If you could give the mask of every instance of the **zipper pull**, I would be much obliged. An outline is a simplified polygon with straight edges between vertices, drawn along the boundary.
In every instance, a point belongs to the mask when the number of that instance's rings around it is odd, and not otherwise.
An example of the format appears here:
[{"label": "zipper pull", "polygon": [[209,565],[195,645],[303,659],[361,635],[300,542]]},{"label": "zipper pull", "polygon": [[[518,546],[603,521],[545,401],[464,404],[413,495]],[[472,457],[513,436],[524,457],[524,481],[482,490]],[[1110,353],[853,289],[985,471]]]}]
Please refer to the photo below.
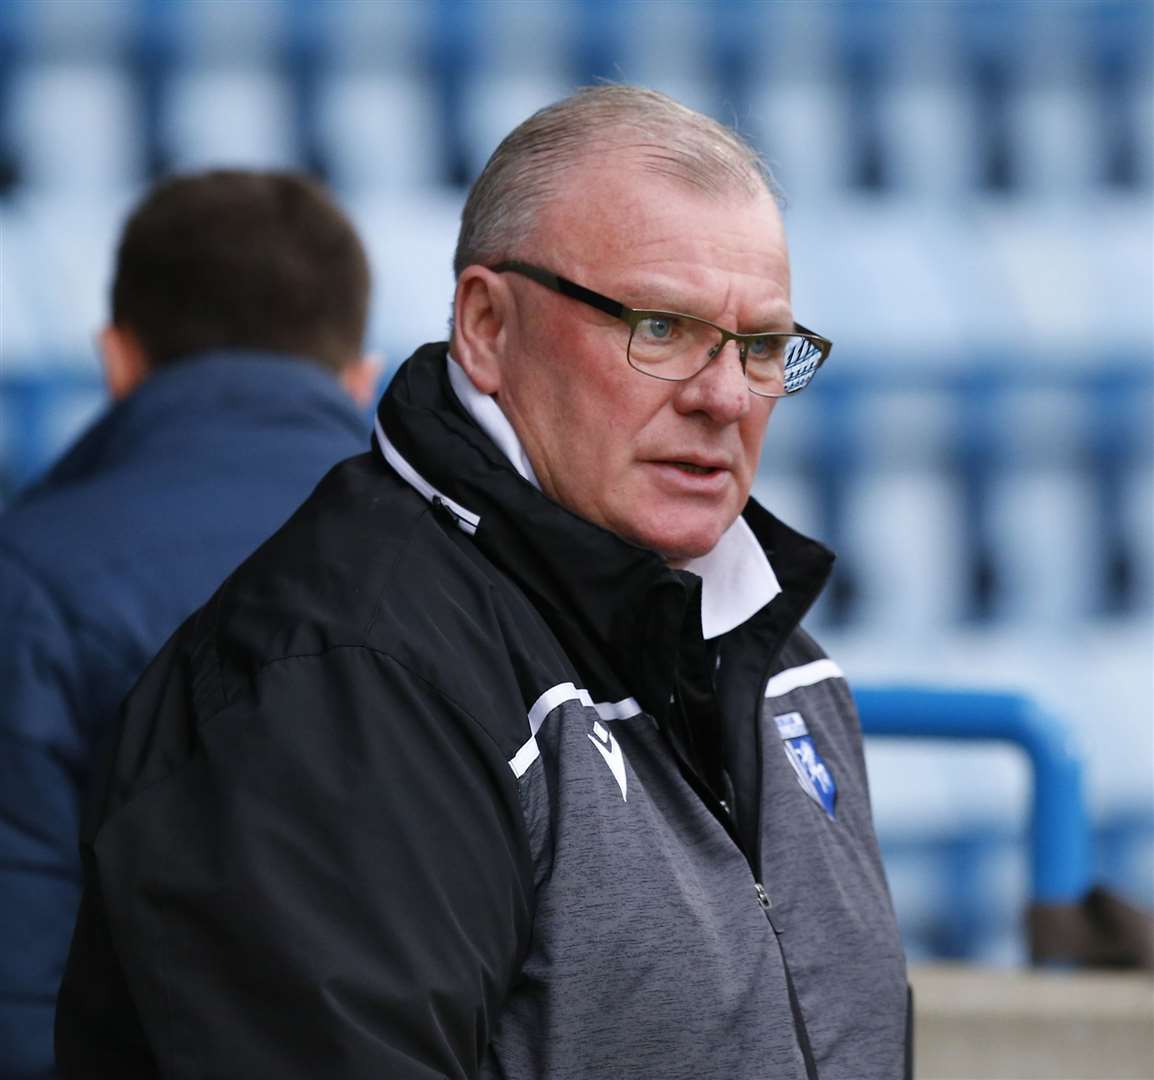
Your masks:
[{"label": "zipper pull", "polygon": [[773,902],[760,882],[755,882],[755,890],[759,904],[762,908],[766,918],[771,928],[776,935],[780,936],[781,931],[775,922],[771,910],[773,906]]}]

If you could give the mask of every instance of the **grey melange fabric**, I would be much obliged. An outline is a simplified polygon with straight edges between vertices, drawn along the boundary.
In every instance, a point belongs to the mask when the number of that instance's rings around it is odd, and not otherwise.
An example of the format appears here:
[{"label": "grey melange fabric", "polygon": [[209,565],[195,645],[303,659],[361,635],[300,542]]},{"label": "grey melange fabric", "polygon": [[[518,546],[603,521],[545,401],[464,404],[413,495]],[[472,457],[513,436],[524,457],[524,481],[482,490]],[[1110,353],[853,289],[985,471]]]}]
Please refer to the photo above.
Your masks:
[{"label": "grey melange fabric", "polygon": [[[568,699],[548,713],[536,736],[540,754],[520,778],[520,792],[533,847],[538,903],[523,982],[510,996],[496,1031],[485,1076],[569,1078],[601,1076],[697,1080],[741,1077],[804,1080],[806,1074],[787,995],[783,953],[790,967],[821,1080],[893,1080],[904,1075],[906,988],[904,959],[873,834],[860,738],[848,687],[836,674],[761,703],[762,859],[769,912],[759,903],[749,863],[672,762],[666,742],[646,713],[604,721],[595,708]],[[773,718],[799,712],[837,784],[836,817],[831,819],[798,782]],[[611,734],[627,780],[624,793],[594,742],[598,723]],[[785,670],[815,664],[811,641],[797,635],[780,660]]]}]

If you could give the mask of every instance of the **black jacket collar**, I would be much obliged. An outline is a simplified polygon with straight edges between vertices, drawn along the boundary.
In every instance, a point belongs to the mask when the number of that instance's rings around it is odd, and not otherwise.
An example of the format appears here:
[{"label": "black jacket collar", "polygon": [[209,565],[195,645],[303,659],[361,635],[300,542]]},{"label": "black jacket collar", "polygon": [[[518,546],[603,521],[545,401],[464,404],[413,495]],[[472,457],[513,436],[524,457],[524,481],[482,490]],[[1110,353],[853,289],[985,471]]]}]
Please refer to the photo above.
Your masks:
[{"label": "black jacket collar", "polygon": [[[702,649],[700,610],[701,581],[695,574],[668,568],[656,554],[626,542],[555,503],[522,478],[459,403],[450,386],[445,368],[446,344],[424,345],[399,369],[378,409],[378,423],[385,437],[419,475],[442,494],[480,517],[474,538],[481,550],[529,595],[587,681],[589,692],[601,699],[634,696],[648,712],[660,718],[665,713],[682,651]],[[829,573],[832,553],[789,529],[750,500],[743,514],[766,551],[783,591],[745,626],[773,616],[773,624],[792,629],[816,597]]]}]

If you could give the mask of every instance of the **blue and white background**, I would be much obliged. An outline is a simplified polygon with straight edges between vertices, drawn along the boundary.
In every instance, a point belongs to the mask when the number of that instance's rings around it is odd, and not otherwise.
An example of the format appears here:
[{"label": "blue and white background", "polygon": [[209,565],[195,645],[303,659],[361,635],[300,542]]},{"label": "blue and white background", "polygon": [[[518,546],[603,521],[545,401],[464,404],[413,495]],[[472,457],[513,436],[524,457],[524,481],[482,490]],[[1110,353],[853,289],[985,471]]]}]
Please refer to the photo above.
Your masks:
[{"label": "blue and white background", "polygon": [[[1085,755],[1098,876],[1130,898],[1154,907],[1154,6],[1147,0],[969,0],[965,2],[665,0],[0,0],[0,501],[36,475],[103,402],[92,338],[106,313],[112,247],[124,213],[150,180],[165,171],[223,164],[306,168],[326,178],[365,234],[376,274],[370,344],[393,366],[419,343],[444,336],[452,289],[451,256],[464,190],[500,137],[532,110],[597,77],[646,83],[739,127],[761,148],[787,192],[797,318],[835,340],[833,357],[812,388],[775,411],[756,493],[774,512],[840,550],[836,583],[810,622],[854,682],[905,681],[1027,689],[1067,721]],[[1020,961],[1027,871],[1022,843],[1030,779],[1012,750],[883,743],[868,746],[877,815],[910,955]]]}]

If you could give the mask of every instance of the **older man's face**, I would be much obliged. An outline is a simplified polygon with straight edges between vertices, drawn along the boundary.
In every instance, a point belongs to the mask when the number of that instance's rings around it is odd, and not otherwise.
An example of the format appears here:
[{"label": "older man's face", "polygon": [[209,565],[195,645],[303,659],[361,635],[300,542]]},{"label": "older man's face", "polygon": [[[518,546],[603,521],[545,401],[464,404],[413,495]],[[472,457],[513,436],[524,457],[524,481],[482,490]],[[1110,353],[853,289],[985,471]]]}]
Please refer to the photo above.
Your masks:
[{"label": "older man's face", "polygon": [[[736,345],[730,342],[703,371],[685,382],[666,382],[633,370],[625,359],[629,328],[622,322],[516,275],[506,276],[516,306],[502,345],[499,403],[517,431],[546,494],[584,518],[675,563],[709,552],[738,515],[748,498],[773,401],[752,395],[745,382]],[[787,245],[778,212],[771,197],[710,197],[627,164],[579,169],[541,220],[527,251],[516,254],[635,308],[662,309],[697,315],[734,331],[791,329]]]}]

